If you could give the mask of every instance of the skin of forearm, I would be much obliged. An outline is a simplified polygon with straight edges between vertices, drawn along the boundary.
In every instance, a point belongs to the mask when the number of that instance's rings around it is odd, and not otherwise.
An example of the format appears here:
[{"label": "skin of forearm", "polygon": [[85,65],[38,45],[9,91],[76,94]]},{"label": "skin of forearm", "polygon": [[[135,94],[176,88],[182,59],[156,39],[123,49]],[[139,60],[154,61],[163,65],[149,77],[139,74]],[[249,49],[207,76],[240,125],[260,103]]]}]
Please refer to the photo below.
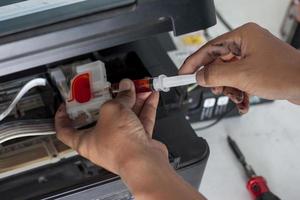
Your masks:
[{"label": "skin of forearm", "polygon": [[290,76],[289,80],[285,80],[288,82],[289,86],[291,89],[292,95],[291,93],[291,98],[288,98],[288,99],[290,102],[295,104],[300,105],[300,52],[298,49],[294,60],[294,65],[291,67]]},{"label": "skin of forearm", "polygon": [[300,105],[300,99],[296,99],[294,100],[290,100],[288,101],[294,104],[299,105]]},{"label": "skin of forearm", "polygon": [[161,199],[168,200],[180,200],[184,199],[197,200],[206,200],[200,193],[187,183],[179,176],[168,162],[163,156],[156,156],[151,158],[151,157],[130,163],[127,163],[125,167],[122,168],[120,175],[123,180],[133,194],[136,200],[157,200]]}]

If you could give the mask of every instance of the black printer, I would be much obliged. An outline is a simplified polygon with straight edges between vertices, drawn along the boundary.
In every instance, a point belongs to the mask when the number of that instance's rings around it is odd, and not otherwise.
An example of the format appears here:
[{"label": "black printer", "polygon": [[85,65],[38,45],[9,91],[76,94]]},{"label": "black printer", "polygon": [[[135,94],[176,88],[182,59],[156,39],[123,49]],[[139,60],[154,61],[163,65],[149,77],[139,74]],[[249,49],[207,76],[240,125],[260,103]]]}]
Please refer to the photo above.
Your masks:
[{"label": "black printer", "polygon": [[[26,131],[32,127],[41,126],[41,119],[45,119],[48,124],[53,124],[53,117],[58,106],[61,102],[61,98],[57,89],[52,83],[47,73],[49,69],[100,60],[106,63],[107,77],[110,82],[117,82],[124,78],[138,79],[147,76],[156,76],[161,74],[176,75],[178,70],[168,56],[165,43],[169,41],[168,32],[173,31],[175,35],[179,35],[207,28],[216,23],[213,0],[54,0],[42,0],[38,3],[33,0],[5,0],[0,2],[0,112],[5,109],[16,93],[29,80],[36,77],[42,77],[48,79],[50,84],[44,88],[37,88],[30,91],[7,118],[0,122],[0,135],[9,132],[25,130],[24,126],[19,124],[28,119],[31,123],[26,123]],[[74,152],[56,139],[55,135],[48,135],[13,139],[0,144],[0,198],[4,200],[47,199],[121,200],[134,198],[122,182],[119,177],[91,163]],[[178,88],[161,95],[161,97],[155,129],[154,138],[166,144],[170,153],[169,160],[172,165],[185,180],[198,189],[200,184],[209,155],[209,147],[204,139],[197,136],[182,112],[182,102],[186,95],[186,88]]]}]

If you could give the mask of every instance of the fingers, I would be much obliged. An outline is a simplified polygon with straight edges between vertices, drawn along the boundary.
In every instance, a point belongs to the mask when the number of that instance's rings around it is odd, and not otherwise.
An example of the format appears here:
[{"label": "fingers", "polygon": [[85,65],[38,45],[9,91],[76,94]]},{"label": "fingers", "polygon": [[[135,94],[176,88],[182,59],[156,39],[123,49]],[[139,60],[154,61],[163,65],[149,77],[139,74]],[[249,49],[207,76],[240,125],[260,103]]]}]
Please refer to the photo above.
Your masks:
[{"label": "fingers", "polygon": [[197,80],[198,84],[204,87],[219,87],[226,86],[231,87],[235,87],[240,84],[239,83],[241,71],[240,68],[242,67],[241,62],[240,60],[233,61],[224,63],[221,59],[217,59],[212,63],[206,66],[201,70],[197,72]]},{"label": "fingers", "polygon": [[[196,72],[198,70],[197,74],[197,78],[198,82],[201,86],[208,87],[231,86],[235,85],[236,78],[240,71],[241,62],[242,54],[240,44],[238,44],[234,41],[224,41],[220,43],[210,44],[205,46],[188,58],[180,70],[179,74],[187,74]],[[200,71],[199,66],[204,66]]]},{"label": "fingers", "polygon": [[145,102],[139,116],[140,120],[144,127],[147,134],[151,137],[152,137],[154,127],[155,123],[157,108],[159,100],[159,93],[157,92],[155,92],[151,94]]},{"label": "fingers", "polygon": [[198,72],[198,83],[202,86],[208,87],[227,86],[232,86],[234,85],[233,81],[236,75],[239,71],[238,64],[243,55],[241,48],[242,48],[241,37],[238,33],[238,31],[234,31],[223,35],[209,42],[188,58],[180,69],[179,74],[189,74],[197,72],[201,66],[206,66]]},{"label": "fingers", "polygon": [[189,57],[185,62],[179,71],[179,74],[191,74],[195,72],[202,66],[208,65],[221,56],[222,56],[226,55],[230,53],[229,49],[222,45],[216,44],[217,45],[212,44],[208,44],[200,49]]},{"label": "fingers", "polygon": [[216,38],[215,39],[210,41],[187,59],[181,68],[179,72],[179,74],[188,74],[196,72],[199,68],[199,67],[207,65],[211,63],[216,59],[222,56],[224,56],[230,53],[234,54],[235,55],[240,55],[242,54],[241,49],[242,44],[241,43],[241,36],[239,32],[239,29],[234,30],[236,31],[229,32]]},{"label": "fingers", "polygon": [[142,93],[136,94],[136,102],[132,110],[133,110],[136,115],[139,116],[145,102],[149,97],[152,93],[150,92],[146,92],[148,93]]},{"label": "fingers", "polygon": [[90,146],[89,148],[87,144],[87,139],[91,130],[92,129],[87,129],[83,131],[77,131],[77,130],[73,128],[71,119],[69,119],[68,115],[67,115],[65,106],[61,105],[56,114],[55,119],[55,127],[57,134],[57,138],[62,142],[71,148],[75,150],[81,155],[84,157],[88,158]]},{"label": "fingers", "polygon": [[237,104],[237,107],[241,115],[242,114],[246,114],[249,110],[250,103],[249,100],[249,95],[246,93],[244,93],[244,97],[243,101],[239,104]]},{"label": "fingers", "polygon": [[217,95],[221,95],[222,94],[230,98],[230,100],[236,104],[240,114],[244,114],[248,112],[249,110],[249,95],[246,93],[240,90],[230,87],[214,87],[211,89],[213,94]]},{"label": "fingers", "polygon": [[224,90],[223,94],[227,96],[236,104],[240,114],[246,114],[249,110],[250,103],[249,100],[249,95],[246,93],[237,89],[230,87],[225,87]]},{"label": "fingers", "polygon": [[224,89],[224,87],[215,87],[211,88],[212,93],[216,95],[221,95],[223,93]]},{"label": "fingers", "polygon": [[128,79],[125,79],[120,82],[119,89],[120,91],[115,99],[118,102],[122,104],[126,107],[132,109],[136,102],[136,96],[135,89],[134,85],[132,81]]},{"label": "fingers", "polygon": [[230,100],[236,104],[240,114],[244,114],[248,112],[249,110],[249,95],[246,93],[240,90],[230,87],[214,87],[211,89],[213,94],[217,95],[221,95],[222,94],[230,98]]},{"label": "fingers", "polygon": [[58,139],[60,140],[68,146],[74,149],[78,146],[79,137],[78,132],[74,129],[72,125],[72,121],[69,118],[66,112],[66,108],[65,105],[61,105],[58,110],[55,116],[55,127],[57,134]]},{"label": "fingers", "polygon": [[225,87],[223,93],[225,95],[229,97],[235,104],[239,104],[243,102],[245,97],[245,93],[237,89],[230,87]]}]

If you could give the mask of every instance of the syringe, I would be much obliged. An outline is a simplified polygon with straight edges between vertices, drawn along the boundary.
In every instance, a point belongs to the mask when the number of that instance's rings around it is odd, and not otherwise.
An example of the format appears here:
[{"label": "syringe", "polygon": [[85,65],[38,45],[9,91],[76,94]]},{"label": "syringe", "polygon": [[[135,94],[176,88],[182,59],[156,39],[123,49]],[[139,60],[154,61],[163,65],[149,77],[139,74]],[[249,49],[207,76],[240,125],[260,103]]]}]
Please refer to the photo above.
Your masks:
[{"label": "syringe", "polygon": [[[145,92],[158,91],[169,92],[170,88],[188,85],[197,83],[196,74],[191,74],[193,75],[183,75],[168,77],[165,75],[161,75],[157,77],[151,78],[147,78],[133,81],[136,89],[136,93],[141,93]],[[119,93],[118,84],[113,84],[112,88],[112,92],[115,93]]]}]

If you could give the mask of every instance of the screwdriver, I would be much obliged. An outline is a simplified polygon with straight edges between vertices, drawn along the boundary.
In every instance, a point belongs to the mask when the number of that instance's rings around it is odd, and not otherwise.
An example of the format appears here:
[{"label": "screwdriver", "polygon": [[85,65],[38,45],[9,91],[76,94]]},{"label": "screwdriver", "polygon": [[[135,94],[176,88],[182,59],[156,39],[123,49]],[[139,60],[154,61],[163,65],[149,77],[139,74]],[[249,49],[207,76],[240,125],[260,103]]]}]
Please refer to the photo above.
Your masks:
[{"label": "screwdriver", "polygon": [[267,185],[265,178],[261,176],[257,176],[251,165],[248,164],[243,154],[238,146],[234,140],[229,136],[228,135],[227,140],[229,145],[235,155],[243,167],[249,180],[248,179],[247,188],[248,190],[251,194],[254,200],[280,200],[279,198],[270,191]]}]

